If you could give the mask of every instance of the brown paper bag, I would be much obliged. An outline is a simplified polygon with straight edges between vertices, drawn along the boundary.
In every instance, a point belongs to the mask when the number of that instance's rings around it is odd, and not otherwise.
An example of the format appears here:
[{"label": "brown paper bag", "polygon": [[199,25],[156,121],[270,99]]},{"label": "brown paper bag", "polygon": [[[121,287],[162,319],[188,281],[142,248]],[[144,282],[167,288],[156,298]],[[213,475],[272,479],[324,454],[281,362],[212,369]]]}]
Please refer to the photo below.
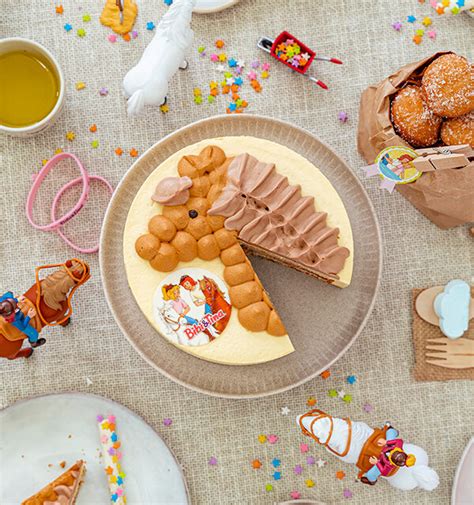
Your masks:
[{"label": "brown paper bag", "polygon": [[[424,174],[413,183],[402,185],[397,185],[396,189],[416,208],[436,225],[444,229],[474,221],[474,163],[460,169],[448,169]],[[396,134],[390,118],[390,107],[392,96],[409,82],[419,84],[425,68],[436,58],[449,52],[438,52],[432,56],[411,64],[406,65],[390,76],[379,83],[368,88],[362,93],[360,104],[357,140],[358,150],[368,163],[372,164],[380,151],[389,146],[398,145],[411,146]]]}]

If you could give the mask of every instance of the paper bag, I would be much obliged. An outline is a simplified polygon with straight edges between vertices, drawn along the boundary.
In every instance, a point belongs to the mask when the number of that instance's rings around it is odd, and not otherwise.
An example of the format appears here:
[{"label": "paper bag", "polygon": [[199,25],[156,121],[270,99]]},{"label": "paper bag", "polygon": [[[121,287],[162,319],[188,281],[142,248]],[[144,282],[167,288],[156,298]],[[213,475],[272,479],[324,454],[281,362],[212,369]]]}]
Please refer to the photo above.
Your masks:
[{"label": "paper bag", "polygon": [[[448,169],[424,174],[413,183],[402,185],[396,185],[396,189],[418,210],[440,228],[446,229],[466,223],[474,221],[474,162],[467,166],[460,169]],[[439,52],[434,55],[414,63],[406,65],[390,76],[379,83],[368,88],[362,93],[360,105],[358,131],[357,138],[358,150],[368,163],[372,164],[380,151],[389,146],[398,145],[411,146],[396,134],[390,118],[390,106],[393,95],[408,83],[419,84],[425,68],[436,58],[449,52]]]}]

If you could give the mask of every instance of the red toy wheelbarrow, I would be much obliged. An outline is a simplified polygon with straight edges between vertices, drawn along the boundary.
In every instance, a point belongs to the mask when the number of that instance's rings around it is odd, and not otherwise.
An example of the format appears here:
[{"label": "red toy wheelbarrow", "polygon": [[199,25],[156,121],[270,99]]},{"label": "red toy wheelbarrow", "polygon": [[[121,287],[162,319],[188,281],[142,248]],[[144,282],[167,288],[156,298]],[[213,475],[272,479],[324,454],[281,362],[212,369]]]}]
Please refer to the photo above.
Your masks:
[{"label": "red toy wheelbarrow", "polygon": [[314,60],[326,61],[338,64],[343,64],[339,59],[322,56],[317,56],[316,53],[288,32],[284,31],[278,35],[275,40],[265,37],[260,38],[257,44],[259,48],[270,54],[276,59],[287,66],[293,71],[301,74],[317,84],[324,89],[328,89],[327,85],[318,79],[306,73]]}]

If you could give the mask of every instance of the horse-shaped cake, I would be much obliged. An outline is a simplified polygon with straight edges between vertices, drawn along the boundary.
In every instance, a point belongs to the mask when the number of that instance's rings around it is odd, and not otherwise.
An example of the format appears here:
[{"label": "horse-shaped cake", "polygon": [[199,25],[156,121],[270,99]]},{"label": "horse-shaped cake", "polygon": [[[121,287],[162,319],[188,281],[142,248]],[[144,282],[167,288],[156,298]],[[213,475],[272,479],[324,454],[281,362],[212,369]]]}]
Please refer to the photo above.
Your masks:
[{"label": "horse-shaped cake", "polygon": [[[89,265],[81,260],[74,258],[62,264],[48,265],[36,268],[36,282],[29,290],[17,299],[9,291],[0,298],[0,357],[12,360],[23,357],[27,358],[31,356],[33,348],[45,343],[45,338],[37,338],[39,334],[45,326],[68,325],[72,316],[71,299],[76,289],[87,281],[90,277]],[[57,270],[40,281],[39,275],[40,270],[48,268],[57,268]],[[22,349],[23,342],[27,337],[32,347]]]}]

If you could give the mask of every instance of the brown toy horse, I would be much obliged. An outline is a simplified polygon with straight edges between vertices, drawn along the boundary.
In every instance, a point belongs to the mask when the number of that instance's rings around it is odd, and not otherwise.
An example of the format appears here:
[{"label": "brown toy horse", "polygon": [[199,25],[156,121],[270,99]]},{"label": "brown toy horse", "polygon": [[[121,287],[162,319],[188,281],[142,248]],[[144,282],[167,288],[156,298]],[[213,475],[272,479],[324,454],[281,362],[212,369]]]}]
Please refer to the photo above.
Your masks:
[{"label": "brown toy horse", "polygon": [[231,315],[231,306],[225,299],[224,295],[214,280],[204,276],[199,282],[200,288],[205,296],[206,302],[210,307],[213,314],[216,314],[220,309],[226,314],[225,317],[216,322],[213,326],[219,334],[224,330]]},{"label": "brown toy horse", "polygon": [[[18,307],[26,316],[30,310],[34,309],[35,315],[31,319],[29,324],[39,332],[46,326],[54,326],[58,325],[65,326],[69,323],[72,314],[71,299],[76,289],[90,278],[90,270],[88,264],[80,260],[74,258],[63,264],[48,265],[36,268],[36,283],[22,296],[18,300]],[[23,357],[30,357],[34,349],[30,348],[21,349],[24,340],[27,336],[0,316],[0,356],[11,360]],[[57,270],[42,280],[39,279],[39,271],[43,269],[57,267]]]}]

